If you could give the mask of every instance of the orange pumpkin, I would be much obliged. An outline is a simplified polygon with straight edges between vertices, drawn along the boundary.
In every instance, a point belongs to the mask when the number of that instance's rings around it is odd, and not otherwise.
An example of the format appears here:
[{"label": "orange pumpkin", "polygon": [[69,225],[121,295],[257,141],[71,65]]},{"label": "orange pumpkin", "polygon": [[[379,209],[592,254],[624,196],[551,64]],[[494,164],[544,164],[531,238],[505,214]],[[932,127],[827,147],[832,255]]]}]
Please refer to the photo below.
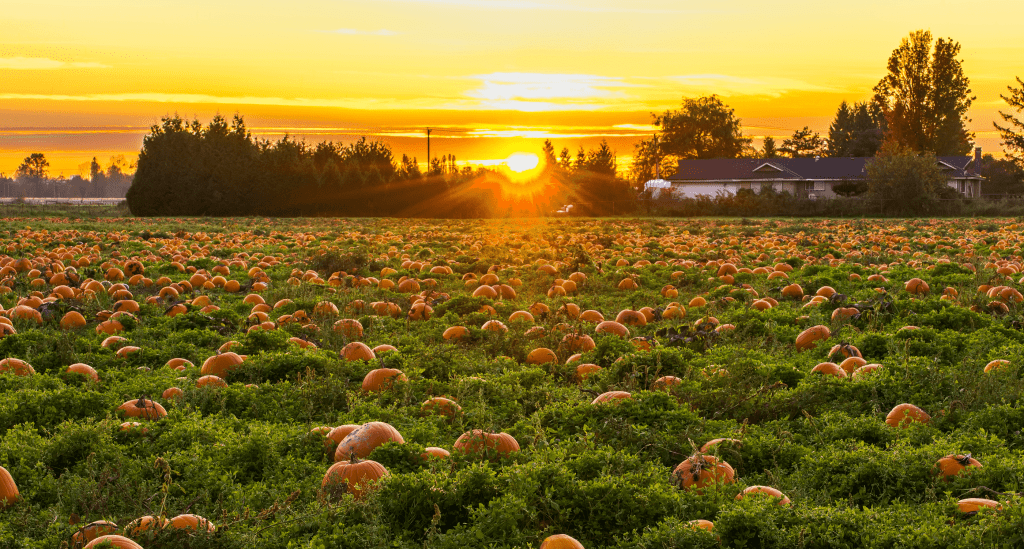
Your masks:
[{"label": "orange pumpkin", "polygon": [[521,448],[515,438],[506,433],[489,433],[482,430],[472,430],[461,435],[454,444],[454,450],[463,454],[475,454],[481,452],[493,452],[500,456],[506,456],[514,452],[518,452]]},{"label": "orange pumpkin", "polygon": [[896,406],[890,411],[885,420],[887,424],[893,427],[907,428],[912,422],[927,423],[930,421],[930,416],[918,407],[911,404],[904,403]]},{"label": "orange pumpkin", "polygon": [[540,549],[585,549],[583,545],[574,538],[565,534],[555,534],[544,539],[540,546]]},{"label": "orange pumpkin", "polygon": [[112,534],[117,531],[117,524],[104,520],[99,520],[85,525],[79,528],[72,536],[70,541],[71,549],[81,549],[89,542],[101,536]]},{"label": "orange pumpkin", "polygon": [[729,464],[715,457],[699,453],[691,456],[676,466],[672,473],[672,483],[681,488],[700,490],[715,483],[727,484],[734,482],[735,471]]},{"label": "orange pumpkin", "polygon": [[241,356],[233,352],[229,351],[217,354],[210,357],[205,360],[201,368],[201,374],[206,375],[213,375],[226,380],[229,373],[239,367],[243,362]]},{"label": "orange pumpkin", "polygon": [[20,498],[19,490],[12,476],[5,467],[0,466],[0,509],[8,507],[17,503]]},{"label": "orange pumpkin", "polygon": [[597,396],[592,402],[592,404],[598,404],[615,402],[619,400],[629,399],[633,396],[629,392],[621,391],[608,391]]},{"label": "orange pumpkin", "polygon": [[143,549],[141,546],[130,539],[119,535],[111,534],[97,537],[85,545],[83,549],[92,549],[100,547],[109,547],[115,549]]},{"label": "orange pumpkin", "polygon": [[361,388],[363,392],[379,392],[391,389],[395,383],[408,381],[407,377],[404,373],[397,369],[389,368],[380,368],[369,371],[364,378]]},{"label": "orange pumpkin", "polygon": [[160,404],[150,399],[144,397],[136,400],[129,400],[118,407],[117,411],[124,416],[130,418],[138,418],[154,420],[159,419],[166,416],[167,412]]},{"label": "orange pumpkin", "polygon": [[357,500],[362,498],[368,491],[372,489],[374,484],[381,479],[390,475],[387,469],[378,462],[370,460],[361,460],[354,457],[350,460],[338,461],[332,465],[325,474],[321,484],[321,496],[331,499],[338,499],[342,494],[351,493]]},{"label": "orange pumpkin", "polygon": [[981,468],[981,463],[975,459],[969,454],[951,454],[939,459],[933,468],[936,474],[946,480],[950,480],[954,477],[962,473],[968,468],[974,467]]},{"label": "orange pumpkin", "polygon": [[400,433],[390,424],[382,422],[369,422],[352,431],[339,443],[335,452],[335,461],[342,461],[348,459],[353,455],[359,458],[366,458],[377,447],[388,442],[395,442],[401,444],[405,442]]}]

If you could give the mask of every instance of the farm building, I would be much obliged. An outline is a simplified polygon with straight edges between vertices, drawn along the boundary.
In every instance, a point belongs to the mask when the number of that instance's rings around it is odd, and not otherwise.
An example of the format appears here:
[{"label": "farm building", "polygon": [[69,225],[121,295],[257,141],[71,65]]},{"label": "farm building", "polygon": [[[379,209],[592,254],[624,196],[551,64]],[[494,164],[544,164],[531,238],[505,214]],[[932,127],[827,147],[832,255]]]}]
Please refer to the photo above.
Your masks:
[{"label": "farm building", "polygon": [[[676,174],[652,182],[662,196],[669,194],[665,182],[671,184],[671,195],[677,198],[692,198],[699,195],[714,196],[721,194],[733,194],[742,189],[758,192],[770,186],[777,192],[787,192],[794,196],[814,199],[835,197],[832,186],[841,182],[864,180],[867,176],[866,164],[871,157],[816,157],[812,158],[732,159],[680,159]],[[936,159],[948,175],[948,185],[965,197],[980,197],[982,179],[975,167],[980,165],[981,149],[977,148],[975,157],[943,156]]]}]

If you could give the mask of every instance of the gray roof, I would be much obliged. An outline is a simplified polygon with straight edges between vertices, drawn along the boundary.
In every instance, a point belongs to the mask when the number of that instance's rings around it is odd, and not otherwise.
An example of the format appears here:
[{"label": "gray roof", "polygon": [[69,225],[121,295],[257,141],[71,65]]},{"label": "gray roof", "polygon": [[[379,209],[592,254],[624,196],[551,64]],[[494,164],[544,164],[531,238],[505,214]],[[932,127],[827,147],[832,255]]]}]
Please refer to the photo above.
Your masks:
[{"label": "gray roof", "polygon": [[[688,159],[680,160],[676,174],[664,178],[670,181],[774,180],[838,180],[847,179],[854,180],[867,178],[866,164],[873,157],[819,157],[821,158],[723,159]],[[936,158],[949,173],[949,178],[980,178],[973,170],[972,157],[943,156]]]}]

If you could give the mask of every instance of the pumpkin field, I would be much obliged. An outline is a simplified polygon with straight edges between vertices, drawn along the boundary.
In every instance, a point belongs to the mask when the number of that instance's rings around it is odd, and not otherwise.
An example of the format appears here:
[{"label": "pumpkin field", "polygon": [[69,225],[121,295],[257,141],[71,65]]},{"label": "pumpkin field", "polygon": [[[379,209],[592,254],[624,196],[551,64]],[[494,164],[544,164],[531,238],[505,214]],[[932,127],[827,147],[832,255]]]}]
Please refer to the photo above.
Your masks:
[{"label": "pumpkin field", "polygon": [[0,548],[292,549],[377,548],[871,548],[1024,547],[1024,222],[1020,219],[805,220],[768,219],[530,219],[487,221],[238,218],[142,219],[0,218]]}]

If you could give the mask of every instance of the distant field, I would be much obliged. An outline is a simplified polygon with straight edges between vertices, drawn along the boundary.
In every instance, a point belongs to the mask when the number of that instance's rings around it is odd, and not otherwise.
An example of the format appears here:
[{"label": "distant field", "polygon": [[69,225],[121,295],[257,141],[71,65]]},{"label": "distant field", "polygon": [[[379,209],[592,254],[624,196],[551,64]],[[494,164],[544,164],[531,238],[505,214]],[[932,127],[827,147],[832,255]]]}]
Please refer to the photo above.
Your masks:
[{"label": "distant field", "polygon": [[531,219],[472,221],[223,218],[145,219],[80,215],[46,204],[30,222],[0,203],[0,384],[0,462],[1,548],[79,547],[102,533],[128,536],[144,548],[537,548],[549,536],[567,533],[588,549],[715,547],[1024,547],[1024,434],[1024,296],[1024,223],[1006,219],[921,220]]}]

